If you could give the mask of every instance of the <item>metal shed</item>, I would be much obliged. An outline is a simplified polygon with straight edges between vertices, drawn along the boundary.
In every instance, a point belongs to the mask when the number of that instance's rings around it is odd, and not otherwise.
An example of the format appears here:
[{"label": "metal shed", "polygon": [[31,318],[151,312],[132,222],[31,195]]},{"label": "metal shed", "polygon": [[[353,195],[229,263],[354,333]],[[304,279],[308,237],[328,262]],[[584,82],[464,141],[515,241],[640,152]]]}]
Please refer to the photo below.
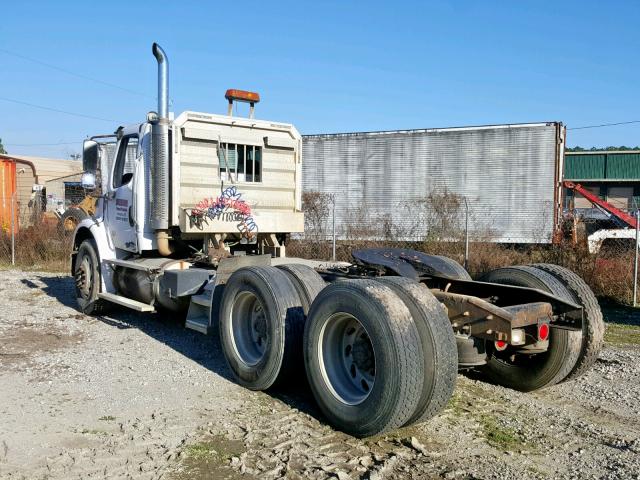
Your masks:
[{"label": "metal shed", "polygon": [[41,193],[38,188],[43,187],[48,180],[63,176],[81,172],[82,164],[78,161],[6,154],[0,154],[0,160],[13,163],[15,167],[15,188],[12,193],[15,197],[15,206],[20,226],[29,226],[33,221],[34,215],[39,214],[46,202],[37,196]]},{"label": "metal shed", "polygon": [[[336,206],[336,220],[338,236],[342,236],[351,223],[361,221],[353,215],[364,207],[369,221],[390,222],[406,232],[413,220],[404,205],[422,200],[431,193],[437,194],[446,191],[465,197],[470,207],[470,237],[505,243],[550,243],[562,213],[560,208],[565,129],[560,122],[537,123],[413,130],[309,135],[303,136],[303,188],[305,192],[320,192],[334,195]],[[411,240],[426,235],[425,231],[413,231],[405,240]]]}]

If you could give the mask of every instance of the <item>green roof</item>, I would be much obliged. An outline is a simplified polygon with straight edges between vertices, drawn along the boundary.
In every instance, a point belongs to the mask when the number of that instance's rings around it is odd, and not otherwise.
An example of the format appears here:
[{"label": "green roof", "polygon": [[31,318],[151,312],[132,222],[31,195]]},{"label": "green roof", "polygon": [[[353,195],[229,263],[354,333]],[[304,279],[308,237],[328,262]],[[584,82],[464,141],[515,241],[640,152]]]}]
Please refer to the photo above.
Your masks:
[{"label": "green roof", "polygon": [[640,179],[640,151],[591,151],[587,152],[566,152],[564,166],[564,180],[586,180],[590,179],[597,180],[635,180]]}]

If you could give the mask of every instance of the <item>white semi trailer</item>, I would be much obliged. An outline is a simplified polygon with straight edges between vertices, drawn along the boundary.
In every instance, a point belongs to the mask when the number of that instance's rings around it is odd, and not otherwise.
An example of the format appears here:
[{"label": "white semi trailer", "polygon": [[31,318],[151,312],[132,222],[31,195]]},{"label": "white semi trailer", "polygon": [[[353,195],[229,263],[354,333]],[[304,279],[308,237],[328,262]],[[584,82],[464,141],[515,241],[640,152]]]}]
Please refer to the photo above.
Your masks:
[{"label": "white semi trailer", "polygon": [[[115,303],[140,312],[162,311],[184,316],[186,326],[206,334],[217,332],[226,361],[236,381],[250,389],[265,390],[304,370],[317,402],[331,424],[353,435],[366,436],[433,417],[445,406],[453,391],[458,368],[479,369],[490,381],[521,390],[535,390],[577,377],[592,365],[602,344],[602,315],[592,292],[576,274],[555,265],[532,265],[498,269],[475,282],[461,266],[450,259],[402,249],[370,249],[353,252],[353,263],[320,267],[320,262],[286,258],[287,234],[302,231],[301,190],[301,137],[291,124],[253,119],[257,93],[227,90],[228,115],[186,112],[173,119],[168,111],[168,59],[157,43],[152,50],[158,62],[158,112],[150,112],[141,124],[118,128],[114,137],[97,137],[84,143],[85,186],[95,188],[95,210],[75,229],[72,268],[80,310],[93,315]],[[233,101],[250,103],[249,119],[232,116]]]}]

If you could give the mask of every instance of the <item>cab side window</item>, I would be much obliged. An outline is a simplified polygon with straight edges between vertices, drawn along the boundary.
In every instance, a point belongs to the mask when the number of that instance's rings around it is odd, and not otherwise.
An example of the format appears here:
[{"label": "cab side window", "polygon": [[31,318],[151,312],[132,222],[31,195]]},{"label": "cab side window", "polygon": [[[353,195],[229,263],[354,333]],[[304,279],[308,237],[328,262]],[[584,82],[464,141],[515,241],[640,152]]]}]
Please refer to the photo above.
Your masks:
[{"label": "cab side window", "polygon": [[132,179],[135,168],[135,163],[137,155],[138,139],[135,135],[130,137],[125,137],[121,140],[117,155],[115,162],[113,180],[113,188],[117,188],[128,183]]}]

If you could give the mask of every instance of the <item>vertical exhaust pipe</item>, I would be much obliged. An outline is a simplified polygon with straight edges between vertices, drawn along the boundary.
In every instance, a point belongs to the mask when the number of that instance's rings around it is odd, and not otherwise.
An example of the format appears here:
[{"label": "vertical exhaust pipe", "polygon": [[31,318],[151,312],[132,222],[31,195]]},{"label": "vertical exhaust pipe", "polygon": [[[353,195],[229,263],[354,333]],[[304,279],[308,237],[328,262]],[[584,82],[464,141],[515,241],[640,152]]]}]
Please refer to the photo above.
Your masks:
[{"label": "vertical exhaust pipe", "polygon": [[157,43],[153,43],[152,52],[157,61],[158,67],[158,114],[160,118],[168,118],[168,60],[165,52]]},{"label": "vertical exhaust pipe", "polygon": [[151,225],[155,232],[158,250],[161,256],[170,256],[174,252],[169,243],[169,199],[170,195],[169,186],[169,129],[168,106],[169,93],[168,84],[168,60],[165,51],[155,42],[152,47],[152,52],[157,61],[158,67],[158,120],[152,123],[151,160],[151,186],[150,190],[151,218]]}]

